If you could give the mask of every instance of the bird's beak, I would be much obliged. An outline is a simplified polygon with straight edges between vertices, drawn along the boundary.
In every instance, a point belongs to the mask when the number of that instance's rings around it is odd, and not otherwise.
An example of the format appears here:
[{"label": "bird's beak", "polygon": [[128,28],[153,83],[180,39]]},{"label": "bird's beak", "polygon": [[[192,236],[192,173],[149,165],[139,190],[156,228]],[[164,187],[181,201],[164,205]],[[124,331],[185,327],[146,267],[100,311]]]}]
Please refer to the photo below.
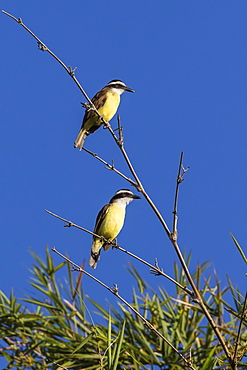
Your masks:
[{"label": "bird's beak", "polygon": [[133,194],[133,199],[142,199],[140,196],[134,195]]},{"label": "bird's beak", "polygon": [[124,91],[128,91],[134,93],[135,91],[126,86],[124,89],[126,90]]}]

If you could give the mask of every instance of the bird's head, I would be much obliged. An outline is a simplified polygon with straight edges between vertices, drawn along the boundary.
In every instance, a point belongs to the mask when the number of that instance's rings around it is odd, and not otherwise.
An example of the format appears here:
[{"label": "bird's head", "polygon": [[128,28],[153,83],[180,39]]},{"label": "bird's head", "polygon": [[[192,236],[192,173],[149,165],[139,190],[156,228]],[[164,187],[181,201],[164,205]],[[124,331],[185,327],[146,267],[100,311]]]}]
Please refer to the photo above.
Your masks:
[{"label": "bird's head", "polygon": [[131,92],[135,92],[135,91],[129,88],[125,83],[120,80],[114,79],[116,80],[112,80],[105,86],[115,91],[120,95],[124,92],[127,91]]},{"label": "bird's head", "polygon": [[115,203],[127,205],[133,200],[136,199],[141,199],[141,197],[136,195],[131,191],[128,189],[121,189],[117,191],[112,198],[111,197],[110,203]]}]

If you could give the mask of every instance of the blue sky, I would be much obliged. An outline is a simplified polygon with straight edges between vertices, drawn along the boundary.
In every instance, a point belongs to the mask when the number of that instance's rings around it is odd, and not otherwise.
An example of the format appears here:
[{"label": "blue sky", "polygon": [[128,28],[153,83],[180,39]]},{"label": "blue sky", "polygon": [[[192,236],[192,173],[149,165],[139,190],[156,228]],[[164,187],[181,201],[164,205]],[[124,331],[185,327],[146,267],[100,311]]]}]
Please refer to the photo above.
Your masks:
[{"label": "blue sky", "polygon": [[[247,47],[246,1],[189,1],[123,1],[94,2],[82,1],[23,2],[2,0],[2,9],[18,17],[69,66],[77,67],[76,76],[90,97],[112,79],[120,79],[137,92],[123,94],[119,111],[124,129],[125,147],[145,188],[171,228],[175,183],[180,151],[185,151],[184,164],[190,168],[180,189],[179,208],[179,244],[182,250],[192,251],[191,272],[195,270],[197,263],[210,260],[224,287],[227,273],[243,293],[246,287],[246,268],[229,235],[230,230],[246,251],[247,198],[246,194],[247,172],[247,124]],[[44,257],[46,244],[53,246],[79,264],[84,260],[88,261],[91,244],[91,236],[74,228],[64,228],[62,222],[45,213],[43,209],[48,209],[86,228],[93,230],[96,215],[119,188],[130,188],[129,184],[87,154],[72,147],[79,130],[84,111],[79,102],[86,101],[72,80],[61,67],[48,53],[39,51],[36,42],[22,27],[5,15],[1,13],[1,125],[0,129],[1,235],[0,288],[8,295],[12,286],[19,297],[29,290],[28,281],[33,261],[28,250],[33,249],[39,256]],[[157,219],[143,198],[130,204],[127,210],[126,223],[117,240],[121,246],[151,262],[157,258],[166,272],[172,274],[175,253]],[[130,258],[117,250],[102,253],[95,276],[111,286],[115,283],[119,285],[121,294],[129,299],[134,281],[125,268]],[[130,177],[127,167],[107,130],[101,129],[86,139],[85,146],[110,162],[114,160],[116,167]],[[83,281],[85,293],[102,304],[106,299],[113,303],[116,299],[86,276]],[[167,281],[149,274],[149,270],[136,261],[130,260],[152,286],[172,287]],[[60,258],[54,254],[55,262],[61,262]],[[116,117],[110,122],[116,128]]]}]

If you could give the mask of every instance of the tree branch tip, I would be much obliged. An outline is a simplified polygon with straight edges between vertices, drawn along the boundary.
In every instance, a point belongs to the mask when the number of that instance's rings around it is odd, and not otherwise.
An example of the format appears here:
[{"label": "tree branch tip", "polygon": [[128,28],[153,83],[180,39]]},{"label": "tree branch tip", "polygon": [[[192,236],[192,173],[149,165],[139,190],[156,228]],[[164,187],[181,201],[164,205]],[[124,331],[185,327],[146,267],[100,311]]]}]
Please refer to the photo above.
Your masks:
[{"label": "tree branch tip", "polygon": [[55,247],[53,247],[50,249],[54,252],[56,252],[57,251]]},{"label": "tree branch tip", "polygon": [[163,272],[164,274],[164,270],[163,269],[159,267],[158,260],[159,259],[155,258],[155,265],[156,269],[150,268],[150,273],[156,275],[154,276],[158,276],[162,274]]}]

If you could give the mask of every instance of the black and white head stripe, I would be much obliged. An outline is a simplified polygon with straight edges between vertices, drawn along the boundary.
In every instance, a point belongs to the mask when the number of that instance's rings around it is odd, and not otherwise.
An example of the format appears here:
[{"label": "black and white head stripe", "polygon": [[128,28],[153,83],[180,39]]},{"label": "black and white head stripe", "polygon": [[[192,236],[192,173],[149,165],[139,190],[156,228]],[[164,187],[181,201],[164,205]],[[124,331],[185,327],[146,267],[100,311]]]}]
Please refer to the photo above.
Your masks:
[{"label": "black and white head stripe", "polygon": [[123,198],[132,199],[141,199],[141,197],[137,196],[134,194],[128,189],[120,189],[122,190],[118,190],[112,198],[111,197],[110,203],[112,203],[117,200],[120,199],[125,199]]},{"label": "black and white head stripe", "polygon": [[125,91],[128,91],[133,92],[135,91],[126,86],[126,84],[120,80],[114,79],[116,80],[111,80],[106,86],[111,88],[118,89]]}]

